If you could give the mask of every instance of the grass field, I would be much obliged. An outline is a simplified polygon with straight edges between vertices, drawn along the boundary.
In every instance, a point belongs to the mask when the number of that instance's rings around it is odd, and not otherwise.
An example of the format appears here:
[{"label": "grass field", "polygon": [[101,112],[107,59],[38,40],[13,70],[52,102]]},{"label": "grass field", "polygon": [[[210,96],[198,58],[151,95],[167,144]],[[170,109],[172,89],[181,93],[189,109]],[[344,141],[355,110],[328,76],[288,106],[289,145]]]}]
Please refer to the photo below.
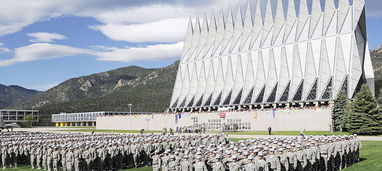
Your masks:
[{"label": "grass field", "polygon": [[344,169],[346,171],[381,171],[382,169],[382,141],[362,141],[362,147],[360,155],[361,160],[362,161],[348,168]]},{"label": "grass field", "polygon": [[[358,163],[348,168],[344,169],[344,171],[378,171],[382,170],[382,142],[380,141],[362,141],[362,145],[363,147],[361,150],[361,155],[360,153],[361,162]],[[28,166],[21,166],[23,167],[13,168],[7,168],[3,170],[10,171],[37,171],[37,169],[32,169]],[[150,171],[153,169],[150,167],[142,167],[144,168],[129,169],[123,170],[126,171]],[[238,141],[241,139],[229,139],[232,141]]]}]

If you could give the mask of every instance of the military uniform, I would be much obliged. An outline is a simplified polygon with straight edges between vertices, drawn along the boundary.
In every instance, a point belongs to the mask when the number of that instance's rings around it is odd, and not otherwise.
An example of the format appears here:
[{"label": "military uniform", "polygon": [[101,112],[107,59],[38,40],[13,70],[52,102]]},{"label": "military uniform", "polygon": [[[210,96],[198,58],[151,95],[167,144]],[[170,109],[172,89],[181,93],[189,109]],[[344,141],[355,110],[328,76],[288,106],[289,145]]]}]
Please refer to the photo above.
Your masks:
[{"label": "military uniform", "polygon": [[58,168],[59,164],[58,166],[60,157],[60,150],[59,152],[57,148],[54,152],[53,150],[52,156],[53,162],[53,171],[58,171]]},{"label": "military uniform", "polygon": [[67,171],[73,171],[74,158],[74,154],[73,154],[72,150],[68,150],[70,151],[67,151],[66,156],[66,165]]}]

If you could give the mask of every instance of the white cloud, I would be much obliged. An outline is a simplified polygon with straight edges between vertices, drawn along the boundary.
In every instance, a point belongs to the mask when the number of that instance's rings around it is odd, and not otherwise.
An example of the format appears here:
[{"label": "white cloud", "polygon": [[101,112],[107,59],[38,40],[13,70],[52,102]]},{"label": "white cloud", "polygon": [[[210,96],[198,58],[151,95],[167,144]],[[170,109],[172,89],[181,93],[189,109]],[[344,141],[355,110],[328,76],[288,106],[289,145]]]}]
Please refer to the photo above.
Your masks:
[{"label": "white cloud", "polygon": [[98,56],[97,60],[106,61],[117,61],[122,62],[145,61],[151,61],[169,59],[179,57],[183,46],[183,42],[177,42],[179,43],[171,44],[162,44],[152,45],[144,47],[121,48],[109,48],[109,50],[104,52],[97,52],[93,54],[97,56]]},{"label": "white cloud", "polygon": [[0,66],[7,66],[22,62],[34,61],[39,60],[45,60],[64,57],[68,56],[72,56],[80,54],[87,54],[92,53],[90,50],[82,49],[68,46],[60,45],[45,43],[37,43],[26,46],[17,48],[16,47],[14,55],[12,58],[4,60],[0,60]]},{"label": "white cloud", "polygon": [[0,60],[0,66],[6,66],[13,65],[17,63],[34,61],[41,60],[47,60],[78,55],[83,54],[91,55],[97,57],[97,60],[104,61],[134,62],[135,61],[154,61],[175,58],[179,57],[183,46],[183,42],[180,42],[172,44],[161,44],[151,45],[144,47],[129,47],[125,48],[103,47],[99,47],[92,49],[87,49],[77,48],[69,46],[46,43],[37,43],[22,47],[16,48],[15,52],[13,57],[5,60]]},{"label": "white cloud", "polygon": [[33,42],[53,42],[53,40],[63,40],[67,39],[67,37],[63,35],[56,33],[39,32],[35,32],[37,33],[27,33],[26,35],[31,37],[34,38],[28,41]]},{"label": "white cloud", "polygon": [[31,1],[19,0],[13,0],[9,1],[5,0],[0,0],[0,36],[18,32],[24,27],[41,20],[53,18],[64,15],[68,15],[90,17],[94,18],[104,24],[107,25],[112,24],[123,25],[152,22],[172,18],[180,18],[194,16],[212,8],[226,7],[224,4],[235,2],[231,0],[211,0],[207,1],[203,0],[143,0],[107,0],[109,1],[101,0],[35,0]]},{"label": "white cloud", "polygon": [[154,5],[143,6],[131,8],[121,8],[109,10],[100,13],[96,13],[92,11],[83,12],[79,15],[92,16],[99,21],[103,23],[110,24],[115,24],[119,25],[124,24],[130,24],[147,23],[161,20],[166,19],[178,18],[187,17],[193,16],[197,10],[192,8],[187,8],[180,6],[167,5],[163,5],[153,4]]},{"label": "white cloud", "polygon": [[11,52],[11,50],[5,47],[4,48],[4,43],[1,43],[0,41],[0,53],[7,53]]},{"label": "white cloud", "polygon": [[97,26],[94,27],[100,31],[108,37],[114,40],[133,42],[137,43],[148,42],[177,42],[183,40],[185,35],[188,20],[185,18],[180,18],[178,19],[168,19],[149,23],[128,25],[122,25],[112,24]]}]

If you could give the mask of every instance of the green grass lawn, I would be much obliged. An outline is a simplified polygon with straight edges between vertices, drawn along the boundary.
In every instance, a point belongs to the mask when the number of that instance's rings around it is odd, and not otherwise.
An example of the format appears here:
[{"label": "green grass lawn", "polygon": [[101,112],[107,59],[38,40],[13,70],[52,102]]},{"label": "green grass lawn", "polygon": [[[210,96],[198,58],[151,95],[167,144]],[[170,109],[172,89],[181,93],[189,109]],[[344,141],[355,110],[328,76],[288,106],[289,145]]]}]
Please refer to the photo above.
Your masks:
[{"label": "green grass lawn", "polygon": [[[305,135],[349,135],[349,133],[345,132],[336,132],[332,133],[329,131],[305,131]],[[226,134],[233,135],[268,135],[268,131],[248,131],[244,132],[229,132]],[[272,131],[272,135],[300,135],[300,131]],[[219,133],[217,132],[212,132],[215,133]]]},{"label": "green grass lawn", "polygon": [[[114,130],[98,129],[74,129],[72,130],[60,130],[58,131],[71,132],[91,132],[93,131],[99,133],[140,133],[140,130]],[[162,131],[145,130],[144,133],[161,133]]]},{"label": "green grass lawn", "polygon": [[[348,168],[344,169],[344,171],[365,171],[363,170],[372,171],[377,171],[382,170],[382,141],[362,141],[362,147],[360,156],[361,160],[362,161]],[[21,166],[17,168],[7,168],[4,170],[9,171],[37,171],[37,169],[32,169],[28,166]],[[123,171],[149,171],[153,169],[150,167],[143,167],[141,168],[127,169]],[[232,138],[231,141],[238,141],[242,139]],[[3,170],[0,167],[0,171]]]},{"label": "green grass lawn", "polygon": [[382,169],[382,141],[362,141],[362,147],[360,155],[361,160],[362,161],[348,168],[344,169],[346,171],[365,171],[363,170],[372,171],[381,171]]}]

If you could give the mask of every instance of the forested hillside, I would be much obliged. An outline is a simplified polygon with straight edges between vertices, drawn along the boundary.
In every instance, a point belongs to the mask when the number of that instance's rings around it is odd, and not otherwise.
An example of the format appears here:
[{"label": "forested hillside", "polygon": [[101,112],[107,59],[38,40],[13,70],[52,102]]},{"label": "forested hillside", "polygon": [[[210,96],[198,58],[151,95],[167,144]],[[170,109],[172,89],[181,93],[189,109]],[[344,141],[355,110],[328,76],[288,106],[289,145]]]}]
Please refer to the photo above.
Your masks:
[{"label": "forested hillside", "polygon": [[2,109],[7,107],[13,104],[21,102],[21,101],[32,97],[38,93],[40,93],[38,91],[24,88],[16,85],[7,86],[0,84],[0,109]]},{"label": "forested hillside", "polygon": [[39,110],[42,116],[43,122],[50,123],[50,114],[65,112],[107,111],[128,111],[128,104],[133,103],[132,111],[157,112],[163,112],[169,105],[170,100],[178,66],[178,62],[167,67],[158,69],[149,69],[133,66],[118,69],[110,71],[72,79],[66,81],[44,92],[37,95],[33,98],[13,106],[13,108],[30,108]]}]

